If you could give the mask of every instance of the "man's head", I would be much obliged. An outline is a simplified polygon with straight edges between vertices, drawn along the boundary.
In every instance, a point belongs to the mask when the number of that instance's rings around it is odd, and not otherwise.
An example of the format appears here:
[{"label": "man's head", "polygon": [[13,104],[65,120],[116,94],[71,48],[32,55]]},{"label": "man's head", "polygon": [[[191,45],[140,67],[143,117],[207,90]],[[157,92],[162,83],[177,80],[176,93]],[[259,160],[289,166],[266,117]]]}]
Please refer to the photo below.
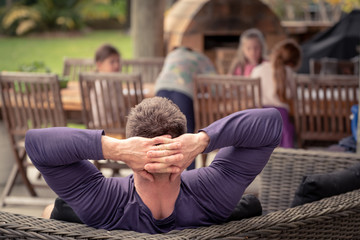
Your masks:
[{"label": "man's head", "polygon": [[186,133],[186,118],[179,108],[172,101],[165,98],[159,97],[154,97],[145,99],[139,104],[132,108],[128,116],[126,130],[126,136],[127,138],[136,136],[141,137],[153,138],[154,137],[164,135],[170,135],[174,138]]}]

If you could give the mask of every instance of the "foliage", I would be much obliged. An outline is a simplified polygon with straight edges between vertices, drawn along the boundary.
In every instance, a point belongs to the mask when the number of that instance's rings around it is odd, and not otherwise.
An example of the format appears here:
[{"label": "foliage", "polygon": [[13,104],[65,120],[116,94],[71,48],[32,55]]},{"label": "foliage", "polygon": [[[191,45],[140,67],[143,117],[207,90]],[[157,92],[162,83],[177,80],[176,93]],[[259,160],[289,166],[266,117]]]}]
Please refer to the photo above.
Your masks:
[{"label": "foliage", "polygon": [[37,30],[38,31],[61,30],[75,30],[80,29],[83,25],[83,21],[80,12],[81,8],[86,1],[82,0],[68,0],[64,1],[60,0],[40,0],[35,2],[31,1],[21,1],[15,4],[4,12],[1,24],[4,33],[11,35],[23,35],[31,31]]},{"label": "foliage", "polygon": [[[47,73],[51,73],[51,69],[43,62],[41,61],[34,61],[28,64],[22,64],[18,67],[18,71],[23,72],[28,72]],[[60,87],[61,88],[66,88],[69,81],[69,77],[67,76],[58,76]]]},{"label": "foliage", "polygon": [[51,69],[47,66],[46,66],[44,62],[40,61],[34,61],[29,64],[23,64],[19,65],[18,70],[18,71],[23,72],[38,72],[47,73],[51,73]]},{"label": "foliage", "polygon": [[3,33],[10,35],[23,35],[32,31],[56,31],[60,30],[64,31],[75,30],[79,30],[84,26],[84,22],[88,20],[109,19],[115,19],[122,24],[126,21],[126,0],[36,0],[19,0],[8,9],[4,8],[0,9],[0,25]]},{"label": "foliage", "polygon": [[90,20],[107,19],[111,18],[113,19],[117,19],[119,23],[123,24],[126,20],[126,0],[95,0],[91,1],[82,8],[81,13],[85,20]]},{"label": "foliage", "polygon": [[360,0],[327,0],[325,1],[334,6],[341,5],[341,9],[345,12],[350,12],[354,9],[356,8],[360,8]]}]

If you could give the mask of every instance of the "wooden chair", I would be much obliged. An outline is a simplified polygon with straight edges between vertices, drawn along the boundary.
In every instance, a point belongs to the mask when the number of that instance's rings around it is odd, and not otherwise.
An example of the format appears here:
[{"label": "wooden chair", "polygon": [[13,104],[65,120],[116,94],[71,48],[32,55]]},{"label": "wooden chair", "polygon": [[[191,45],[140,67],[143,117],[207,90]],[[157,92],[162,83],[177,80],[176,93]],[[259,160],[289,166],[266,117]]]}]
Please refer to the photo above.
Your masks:
[{"label": "wooden chair", "polygon": [[343,138],[351,135],[351,123],[350,119],[351,111],[351,106],[358,103],[358,93],[359,81],[356,76],[330,75],[325,76],[317,75],[297,75],[296,80],[294,96],[294,102],[295,110],[294,114],[297,139],[299,147],[303,147],[304,142],[309,140],[326,141],[338,141]]},{"label": "wooden chair", "polygon": [[64,61],[63,72],[63,76],[68,77],[70,81],[79,81],[78,77],[80,72],[86,72],[95,71],[96,67],[94,60],[90,58],[65,58]]},{"label": "wooden chair", "polygon": [[352,60],[341,60],[333,58],[322,58],[320,59],[310,59],[310,74],[331,75],[357,75],[358,64],[356,61],[356,59]]},{"label": "wooden chair", "polygon": [[26,131],[32,128],[40,128],[62,126],[66,126],[66,123],[62,106],[58,79],[57,75],[51,74],[29,73],[0,73],[0,83],[2,106],[2,114],[7,127],[12,149],[14,154],[15,162],[0,199],[0,207],[7,203],[11,203],[11,200],[16,201],[16,199],[11,199],[10,194],[15,182],[16,176],[20,173],[23,182],[32,196],[38,196],[34,189],[34,184],[30,182],[26,171],[28,166],[27,157],[25,150],[24,139]]},{"label": "wooden chair", "polygon": [[[195,127],[196,131],[209,125],[213,122],[235,112],[252,108],[262,108],[261,97],[261,89],[260,78],[251,78],[239,76],[215,75],[197,75],[194,79],[194,99]],[[207,155],[203,154],[202,157],[203,165],[205,167]]]},{"label": "wooden chair", "polygon": [[122,67],[122,72],[125,73],[137,73],[141,75],[142,82],[145,83],[155,83],[156,80],[158,76],[162,69],[164,62],[164,58],[139,58],[135,59],[122,59],[121,63]]},{"label": "wooden chair", "polygon": [[219,74],[228,74],[232,62],[234,57],[235,57],[237,50],[238,49],[230,48],[216,48],[215,51],[216,67]]},{"label": "wooden chair", "polygon": [[[132,107],[141,102],[144,97],[143,94],[141,77],[137,74],[107,73],[80,73],[79,76],[83,110],[83,120],[88,129],[104,129],[106,134],[118,138],[125,138],[126,121],[126,117]],[[123,168],[127,168],[126,164],[120,164],[108,160],[105,164],[95,161],[95,164],[99,169],[104,168],[109,168],[113,169],[113,175]]]},{"label": "wooden chair", "polygon": [[[164,63],[164,58],[139,58],[135,59],[121,59],[121,65],[122,69],[121,72],[126,73],[132,73],[141,74],[142,82],[147,83],[155,83],[157,77],[161,71]],[[78,81],[78,74],[81,72],[95,72],[96,66],[94,60],[90,58],[66,58],[64,61],[63,76],[69,76],[70,81]]]}]

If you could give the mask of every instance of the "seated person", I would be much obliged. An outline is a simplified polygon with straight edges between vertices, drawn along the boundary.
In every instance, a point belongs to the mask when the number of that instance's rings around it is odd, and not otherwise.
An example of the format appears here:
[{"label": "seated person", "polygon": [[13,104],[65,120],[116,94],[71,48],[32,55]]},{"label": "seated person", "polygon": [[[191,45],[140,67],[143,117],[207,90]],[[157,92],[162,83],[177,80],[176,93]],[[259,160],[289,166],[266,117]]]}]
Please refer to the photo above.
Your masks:
[{"label": "seated person", "polygon": [[[108,87],[106,81],[101,81],[100,79],[95,82],[94,89],[91,89],[90,94],[91,109],[92,111],[93,126],[97,128],[101,128],[106,122],[106,117],[109,124],[112,124],[112,117],[111,112],[105,113],[105,105],[107,106],[109,105],[107,96],[103,96],[104,92],[108,92]],[[121,72],[121,55],[119,51],[113,46],[109,44],[103,44],[96,50],[94,58],[96,66],[96,72],[103,73]]]},{"label": "seated person", "polygon": [[[127,131],[128,139],[120,140],[105,136],[103,130],[85,130],[66,128],[50,128],[29,130],[26,135],[25,144],[28,155],[36,167],[40,170],[49,186],[64,200],[68,203],[83,222],[92,227],[110,230],[118,229],[149,233],[162,233],[170,231],[222,223],[228,219],[246,188],[263,169],[275,147],[279,144],[282,130],[282,119],[277,109],[255,109],[237,112],[215,122],[194,134],[186,134],[186,119],[177,106],[167,99],[156,97],[144,100],[131,111],[128,118]],[[88,159],[98,160],[103,159],[121,160],[134,170],[134,173],[126,177],[105,178],[102,174]],[[216,149],[220,149],[211,164],[207,167],[187,171],[183,171],[200,152],[210,152]],[[167,138],[169,134],[173,139]]]}]

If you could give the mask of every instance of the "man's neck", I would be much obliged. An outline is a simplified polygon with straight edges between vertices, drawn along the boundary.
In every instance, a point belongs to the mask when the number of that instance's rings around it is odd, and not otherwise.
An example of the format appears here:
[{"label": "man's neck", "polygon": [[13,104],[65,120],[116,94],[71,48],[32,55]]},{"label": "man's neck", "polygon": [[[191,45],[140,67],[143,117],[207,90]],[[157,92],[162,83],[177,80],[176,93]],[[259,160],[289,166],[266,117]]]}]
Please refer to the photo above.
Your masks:
[{"label": "man's neck", "polygon": [[154,175],[155,181],[151,182],[146,179],[135,173],[134,174],[134,182],[136,190],[142,200],[152,213],[153,217],[156,219],[162,219],[170,216],[174,209],[175,203],[179,194],[180,190],[180,175],[173,181],[170,180],[170,174],[158,174]]}]

